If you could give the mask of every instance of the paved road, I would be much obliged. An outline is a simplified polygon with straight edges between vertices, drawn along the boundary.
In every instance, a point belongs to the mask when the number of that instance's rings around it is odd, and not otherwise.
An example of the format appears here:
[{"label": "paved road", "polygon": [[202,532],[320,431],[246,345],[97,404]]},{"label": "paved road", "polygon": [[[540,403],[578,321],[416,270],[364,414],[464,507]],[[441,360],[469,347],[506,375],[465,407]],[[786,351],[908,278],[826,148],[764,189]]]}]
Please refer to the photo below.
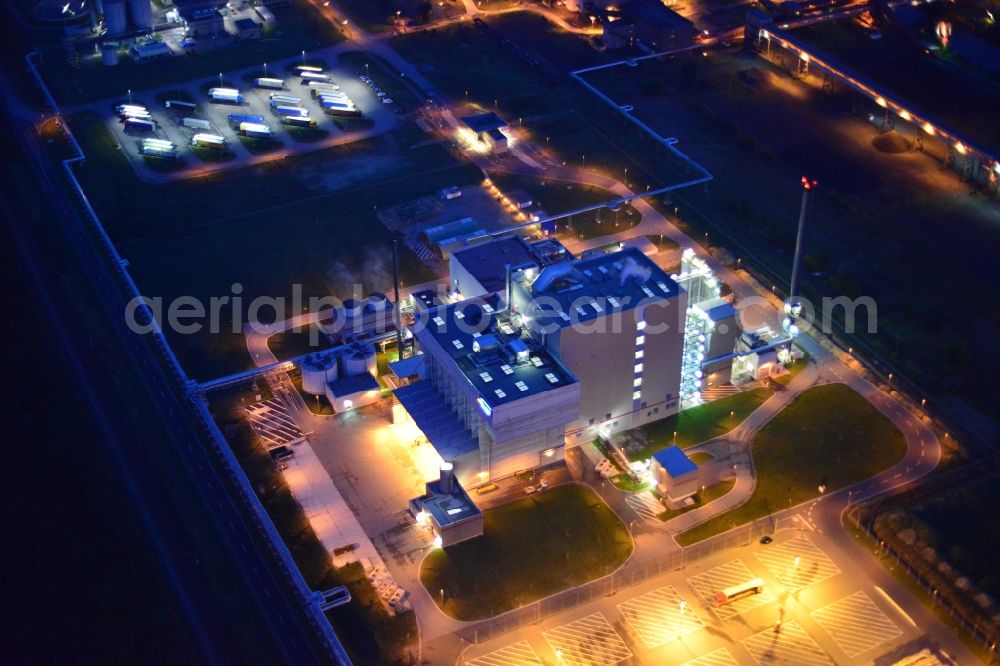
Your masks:
[{"label": "paved road", "polygon": [[[251,521],[247,507],[235,499],[235,489],[220,469],[220,461],[211,454],[206,433],[200,428],[183,393],[183,388],[170,374],[150,339],[128,332],[123,315],[126,306],[116,277],[112,274],[68,196],[62,173],[44,156],[31,136],[30,121],[6,83],[2,80],[5,105],[40,186],[57,215],[57,219],[90,275],[114,337],[111,342],[126,355],[156,408],[162,430],[180,456],[231,558],[231,565],[239,571],[260,612],[260,630],[268,632],[286,661],[297,663],[335,663],[332,649],[319,634],[290,578]],[[119,440],[115,434],[113,421],[107,435],[125,463],[135,500],[150,519],[146,524],[163,555],[163,566],[169,570],[188,613],[192,631],[202,631],[216,622],[226,622],[226,614],[192,559],[177,551],[179,541],[164,529],[170,522],[156,518],[157,510],[165,511],[169,508],[145,506],[143,456],[133,442]],[[104,368],[87,367],[92,361],[69,332],[76,329],[71,323],[59,322],[56,327],[69,353],[78,360],[77,370],[94,392],[88,396],[96,418],[101,419],[101,406],[117,399]],[[224,646],[214,644],[212,634],[206,630],[202,642],[208,661],[227,662]],[[47,291],[56,291],[58,287],[48,283]],[[38,257],[28,255],[25,260],[33,263]]]}]

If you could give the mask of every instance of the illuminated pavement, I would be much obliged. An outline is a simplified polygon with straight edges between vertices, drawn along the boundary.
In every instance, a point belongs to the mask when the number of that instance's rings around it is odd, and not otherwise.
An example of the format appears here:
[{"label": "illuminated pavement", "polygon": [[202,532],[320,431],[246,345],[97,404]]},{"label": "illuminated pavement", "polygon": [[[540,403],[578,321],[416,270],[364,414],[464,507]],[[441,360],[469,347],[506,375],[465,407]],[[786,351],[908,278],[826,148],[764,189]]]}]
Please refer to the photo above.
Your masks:
[{"label": "illuminated pavement", "polygon": [[[531,624],[487,642],[469,647],[458,663],[491,664],[481,659],[511,647],[509,654],[535,654],[543,663],[606,664],[631,657],[631,663],[671,666],[710,666],[776,664],[815,666],[822,664],[869,664],[880,655],[921,637],[922,631],[905,612],[874,592],[862,572],[852,565],[852,557],[821,532],[785,527],[777,530],[773,544],[728,549],[681,570],[668,572],[610,596],[602,597],[537,624]],[[713,594],[723,587],[742,583],[756,576],[764,580],[765,592],[718,607]],[[795,576],[794,557],[799,557],[799,567],[816,571],[808,580]],[[779,633],[774,630],[779,617],[782,621]],[[794,589],[792,581],[804,585]]]},{"label": "illuminated pavement", "polygon": [[766,589],[761,593],[738,599],[720,607],[716,607],[715,600],[716,592],[745,582],[755,577],[752,571],[740,560],[733,560],[686,580],[707,607],[714,607],[713,612],[722,620],[726,620],[746,612],[766,603],[773,601],[775,597],[771,591]]},{"label": "illuminated pavement", "polygon": [[633,631],[640,637],[647,647],[654,648],[702,628],[704,624],[693,611],[688,610],[689,601],[682,598],[675,588],[666,586],[640,596],[618,605],[618,609],[625,618]]},{"label": "illuminated pavement", "polygon": [[469,662],[469,666],[541,666],[542,662],[534,650],[527,641],[520,641]]},{"label": "illuminated pavement", "polygon": [[794,621],[782,625],[779,632],[772,628],[766,629],[742,641],[743,645],[758,664],[788,664],[794,666],[821,666],[834,663],[811,637]]},{"label": "illuminated pavement", "polygon": [[595,613],[589,616],[544,632],[543,636],[561,663],[584,666],[597,666],[615,664],[633,655],[620,636],[601,613]]},{"label": "illuminated pavement", "polygon": [[902,630],[885,615],[864,592],[858,592],[813,612],[812,616],[850,658],[855,658],[893,640],[902,634]]}]

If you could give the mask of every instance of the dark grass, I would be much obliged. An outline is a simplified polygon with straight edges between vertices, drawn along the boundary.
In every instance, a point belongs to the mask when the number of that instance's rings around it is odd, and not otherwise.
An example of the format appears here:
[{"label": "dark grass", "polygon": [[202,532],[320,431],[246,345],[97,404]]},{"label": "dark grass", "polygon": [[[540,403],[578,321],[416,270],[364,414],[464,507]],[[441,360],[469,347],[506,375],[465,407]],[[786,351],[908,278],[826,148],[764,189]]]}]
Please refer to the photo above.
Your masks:
[{"label": "dark grass", "polygon": [[757,387],[689,409],[656,422],[641,427],[650,440],[650,445],[630,457],[634,460],[642,460],[648,458],[657,451],[675,443],[683,449],[725,434],[735,427],[773,395],[773,391],[765,387]]},{"label": "dark grass", "polygon": [[800,395],[757,433],[752,446],[757,482],[751,497],[745,504],[679,535],[677,539],[682,546],[690,544],[818,496],[820,484],[825,484],[827,493],[864,480],[890,467],[902,459],[906,449],[905,437],[893,424],[862,397],[844,384],[831,384],[810,389]]},{"label": "dark grass", "polygon": [[469,620],[489,617],[610,573],[628,557],[632,550],[631,538],[619,518],[586,486],[571,484],[546,491],[485,512],[484,536],[429,553],[421,568],[421,581],[438,604],[444,589],[444,611],[456,619]]}]

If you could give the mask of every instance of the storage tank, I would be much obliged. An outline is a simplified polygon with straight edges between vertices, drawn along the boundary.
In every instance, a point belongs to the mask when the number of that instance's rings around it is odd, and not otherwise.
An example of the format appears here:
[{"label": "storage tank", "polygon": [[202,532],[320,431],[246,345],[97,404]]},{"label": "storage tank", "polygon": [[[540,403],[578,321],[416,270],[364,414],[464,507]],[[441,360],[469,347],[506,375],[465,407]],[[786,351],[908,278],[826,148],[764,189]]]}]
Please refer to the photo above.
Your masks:
[{"label": "storage tank", "polygon": [[107,66],[113,66],[118,64],[119,60],[118,49],[116,45],[110,44],[104,44],[101,49],[102,63]]},{"label": "storage tank", "polygon": [[370,374],[374,377],[377,376],[377,367],[376,352],[374,344],[367,342],[358,342],[351,345],[341,356],[342,371],[344,376],[358,376],[366,372]]},{"label": "storage tank", "polygon": [[151,0],[128,0],[128,7],[132,25],[135,30],[151,30],[154,24],[153,9],[152,10]]},{"label": "storage tank", "polygon": [[390,303],[388,298],[384,293],[376,292],[369,295],[368,300],[369,306],[373,312],[383,312],[389,309]]},{"label": "storage tank", "polygon": [[364,302],[356,299],[348,299],[343,302],[343,310],[345,318],[349,318],[361,316],[363,312]]},{"label": "storage tank", "polygon": [[315,353],[307,356],[303,359],[300,366],[302,378],[302,386],[304,391],[313,395],[324,395],[328,383],[336,380],[338,376],[337,358],[334,354],[326,353]]},{"label": "storage tank", "polygon": [[128,25],[127,22],[125,0],[105,0],[104,5],[104,17],[107,33],[112,36],[124,34],[127,30]]}]

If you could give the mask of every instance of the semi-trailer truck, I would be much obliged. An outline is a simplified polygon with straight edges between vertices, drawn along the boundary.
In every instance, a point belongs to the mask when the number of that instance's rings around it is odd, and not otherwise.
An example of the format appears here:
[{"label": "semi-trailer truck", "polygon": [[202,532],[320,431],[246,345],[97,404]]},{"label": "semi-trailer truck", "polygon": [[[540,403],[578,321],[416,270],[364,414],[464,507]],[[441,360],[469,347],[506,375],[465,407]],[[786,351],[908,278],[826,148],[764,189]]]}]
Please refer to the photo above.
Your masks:
[{"label": "semi-trailer truck", "polygon": [[245,101],[244,97],[237,89],[221,88],[210,88],[209,95],[212,101],[218,103],[225,103],[242,105]]},{"label": "semi-trailer truck", "polygon": [[193,111],[197,108],[197,104],[190,102],[175,100],[167,100],[165,103],[166,108],[171,109],[178,109],[186,111]]},{"label": "semi-trailer truck", "polygon": [[247,122],[244,122],[239,124],[239,133],[247,137],[260,138],[269,138],[272,136],[272,132],[271,128],[264,124]]},{"label": "semi-trailer truck", "polygon": [[327,75],[322,73],[306,72],[301,72],[300,76],[303,82],[309,84],[307,83],[316,81],[320,82],[331,82],[331,78]]},{"label": "semi-trailer truck", "polygon": [[296,106],[274,104],[273,107],[276,113],[282,116],[289,116],[308,117],[308,111],[304,108]]},{"label": "semi-trailer truck", "polygon": [[322,67],[306,65],[298,65],[294,68],[296,73],[300,74],[308,72],[311,73],[323,73],[323,69]]},{"label": "semi-trailer truck", "polygon": [[261,116],[252,114],[229,114],[228,119],[229,123],[234,126],[238,126],[242,123],[263,123],[265,119]]},{"label": "semi-trailer truck", "polygon": [[300,103],[301,97],[279,94],[275,94],[273,93],[269,95],[269,100],[273,103],[289,105],[296,105]]},{"label": "semi-trailer truck", "polygon": [[157,125],[151,120],[140,118],[125,118],[125,129],[138,131],[149,132],[155,131]]},{"label": "semi-trailer truck", "polygon": [[211,129],[211,124],[208,120],[190,117],[184,117],[180,123],[182,126],[194,129]]},{"label": "semi-trailer truck", "polygon": [[225,147],[225,140],[223,137],[216,135],[204,133],[194,134],[191,140],[192,147],[193,146],[215,150],[223,150]]},{"label": "semi-trailer truck", "polygon": [[307,127],[311,128],[316,126],[316,121],[308,116],[284,116],[280,119],[283,124],[298,127]]},{"label": "semi-trailer truck", "polygon": [[284,89],[285,87],[283,79],[269,78],[256,78],[254,81],[254,86],[258,88],[273,89]]}]

